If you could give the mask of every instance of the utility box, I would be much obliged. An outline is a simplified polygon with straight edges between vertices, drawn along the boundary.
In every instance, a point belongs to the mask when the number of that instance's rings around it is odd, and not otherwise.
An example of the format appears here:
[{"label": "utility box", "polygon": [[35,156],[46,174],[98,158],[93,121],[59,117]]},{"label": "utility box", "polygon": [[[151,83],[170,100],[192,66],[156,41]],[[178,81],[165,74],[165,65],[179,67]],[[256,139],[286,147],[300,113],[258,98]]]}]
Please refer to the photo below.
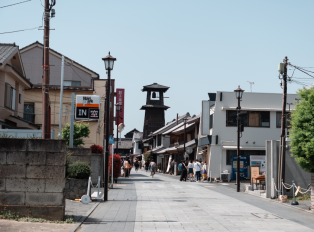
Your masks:
[{"label": "utility box", "polygon": [[279,63],[278,66],[278,70],[280,74],[283,74],[284,73],[284,69],[285,65],[284,63]]}]

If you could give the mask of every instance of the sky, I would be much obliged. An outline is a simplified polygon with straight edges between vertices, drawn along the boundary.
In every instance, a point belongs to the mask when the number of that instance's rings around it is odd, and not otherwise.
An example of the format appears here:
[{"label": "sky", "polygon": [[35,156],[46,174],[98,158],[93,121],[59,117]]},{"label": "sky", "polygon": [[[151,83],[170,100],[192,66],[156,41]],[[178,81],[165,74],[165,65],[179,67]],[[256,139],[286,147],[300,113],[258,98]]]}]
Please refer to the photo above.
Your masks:
[{"label": "sky", "polygon": [[[117,57],[111,77],[116,80],[116,87],[125,89],[125,133],[133,129],[143,130],[144,111],[139,110],[146,102],[146,94],[141,91],[144,85],[156,83],[170,87],[166,94],[165,104],[171,108],[165,112],[166,122],[175,118],[177,113],[181,115],[188,112],[192,115],[201,113],[201,100],[208,100],[208,92],[232,91],[239,86],[246,91],[251,91],[249,82],[254,82],[253,92],[282,93],[278,77],[278,65],[287,55],[290,63],[303,67],[314,67],[312,55],[314,51],[313,43],[314,1],[270,0],[259,1],[229,0],[218,1],[204,0],[118,0],[114,1],[102,0],[85,1],[77,0],[57,0],[55,5],[56,17],[51,19],[51,26],[50,47],[81,64],[100,74],[101,79],[107,78],[102,58],[110,51],[112,56]],[[1,33],[38,27],[42,25],[43,8],[40,0],[31,1],[10,7],[0,8]],[[36,41],[43,42],[43,31],[35,29],[14,33],[0,34],[0,43],[16,43],[21,48]],[[288,83],[288,93],[295,93],[303,85]],[[19,2],[24,0],[0,0],[0,7]],[[295,70],[292,78],[312,78]],[[307,84],[313,83],[311,79],[296,79]],[[289,68],[288,75],[292,75],[293,70]]]}]

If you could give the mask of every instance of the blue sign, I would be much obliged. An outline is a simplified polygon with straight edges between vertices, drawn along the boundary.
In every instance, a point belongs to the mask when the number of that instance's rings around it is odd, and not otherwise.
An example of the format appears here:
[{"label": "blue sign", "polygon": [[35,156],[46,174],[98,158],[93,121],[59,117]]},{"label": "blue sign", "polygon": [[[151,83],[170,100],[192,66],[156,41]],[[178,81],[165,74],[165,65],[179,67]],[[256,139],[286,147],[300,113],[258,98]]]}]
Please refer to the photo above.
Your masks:
[{"label": "blue sign", "polygon": [[[248,178],[248,156],[246,155],[241,155],[240,158],[240,180],[247,180]],[[232,174],[231,179],[235,180],[236,179],[237,167],[237,155],[232,155]]]},{"label": "blue sign", "polygon": [[112,138],[112,134],[109,138],[109,144],[112,145],[110,144],[115,144],[115,141],[113,137]]}]

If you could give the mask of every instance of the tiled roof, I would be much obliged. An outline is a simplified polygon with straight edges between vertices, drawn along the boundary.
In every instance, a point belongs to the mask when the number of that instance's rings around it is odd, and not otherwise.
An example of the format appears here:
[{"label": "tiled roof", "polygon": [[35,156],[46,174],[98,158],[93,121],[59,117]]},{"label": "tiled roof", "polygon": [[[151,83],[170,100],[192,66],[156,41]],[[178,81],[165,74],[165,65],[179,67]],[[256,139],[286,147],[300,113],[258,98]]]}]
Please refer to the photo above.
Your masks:
[{"label": "tiled roof", "polygon": [[[178,147],[172,147],[167,149],[167,151],[183,150],[184,148],[184,144],[182,144]],[[185,142],[185,147],[193,147],[197,144],[196,143],[195,139],[194,139],[190,141],[186,143]]]},{"label": "tiled roof", "polygon": [[165,92],[171,87],[164,86],[157,83],[152,83],[154,84],[143,86],[142,92],[143,91],[145,91],[153,89],[159,90],[163,90],[163,92]]},{"label": "tiled roof", "polygon": [[164,147],[162,146],[157,146],[159,147],[155,147],[155,148],[151,150],[151,152],[155,152],[155,153],[162,149],[164,149]]},{"label": "tiled roof", "polygon": [[201,114],[198,115],[193,117],[188,120],[187,123],[188,124],[194,123],[199,121],[200,119]]},{"label": "tiled roof", "polygon": [[[153,135],[159,134],[160,133],[164,130],[168,128],[170,128],[176,124],[176,120],[174,120],[167,124],[163,127],[159,129],[154,132],[153,131]],[[187,113],[179,117],[178,116],[178,121],[182,120],[183,118],[191,116],[190,115],[187,111]]]},{"label": "tiled roof", "polygon": [[[181,134],[179,133],[184,132],[184,125],[183,123],[183,126],[179,127],[181,128],[178,128],[171,133],[175,134]],[[185,129],[188,130],[194,127],[195,125],[195,123],[191,123],[193,124],[186,124],[186,128]]]},{"label": "tiled roof", "polygon": [[15,45],[15,42],[14,44],[10,44],[0,43],[0,65],[4,63],[5,63],[5,62],[12,54],[16,52],[17,49],[18,51],[18,46]]},{"label": "tiled roof", "polygon": [[180,123],[179,124],[175,126],[163,133],[161,134],[165,135],[169,134],[173,131],[179,128],[185,124],[182,122]]}]

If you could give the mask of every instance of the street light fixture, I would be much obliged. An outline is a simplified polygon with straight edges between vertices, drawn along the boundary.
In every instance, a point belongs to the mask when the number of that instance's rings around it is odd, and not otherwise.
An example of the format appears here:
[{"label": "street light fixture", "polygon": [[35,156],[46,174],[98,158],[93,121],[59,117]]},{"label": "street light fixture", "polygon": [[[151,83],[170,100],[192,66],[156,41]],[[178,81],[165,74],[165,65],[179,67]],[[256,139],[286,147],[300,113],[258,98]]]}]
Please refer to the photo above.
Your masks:
[{"label": "street light fixture", "polygon": [[118,154],[118,146],[119,142],[118,139],[119,141],[118,133],[119,119],[119,113],[121,108],[121,104],[119,103],[118,103],[114,106],[116,106],[116,118],[117,130],[116,134],[117,132],[117,141],[116,152],[114,153]]},{"label": "street light fixture", "polygon": [[240,115],[241,109],[240,102],[242,98],[244,90],[241,89],[239,85],[238,88],[235,90],[234,91],[236,94],[236,98],[238,99],[237,116],[237,174],[236,176],[237,192],[240,192],[240,137],[241,139],[240,134],[241,133],[243,132],[243,124],[241,124],[240,119]]},{"label": "street light fixture", "polygon": [[107,56],[101,60],[103,60],[105,65],[105,69],[108,70],[108,76],[106,94],[106,108],[104,111],[104,117],[106,128],[106,134],[105,132],[106,138],[105,142],[103,169],[104,173],[103,173],[104,193],[104,201],[108,201],[108,190],[109,170],[109,154],[110,156],[109,149],[109,141],[110,117],[110,86],[111,82],[110,78],[111,70],[113,70],[114,62],[115,60],[116,62],[116,58],[112,57],[109,52],[108,56]]},{"label": "street light fixture", "polygon": [[187,161],[186,154],[186,149],[185,145],[186,141],[186,124],[188,120],[189,119],[185,118],[183,119],[184,125],[184,157]]}]

